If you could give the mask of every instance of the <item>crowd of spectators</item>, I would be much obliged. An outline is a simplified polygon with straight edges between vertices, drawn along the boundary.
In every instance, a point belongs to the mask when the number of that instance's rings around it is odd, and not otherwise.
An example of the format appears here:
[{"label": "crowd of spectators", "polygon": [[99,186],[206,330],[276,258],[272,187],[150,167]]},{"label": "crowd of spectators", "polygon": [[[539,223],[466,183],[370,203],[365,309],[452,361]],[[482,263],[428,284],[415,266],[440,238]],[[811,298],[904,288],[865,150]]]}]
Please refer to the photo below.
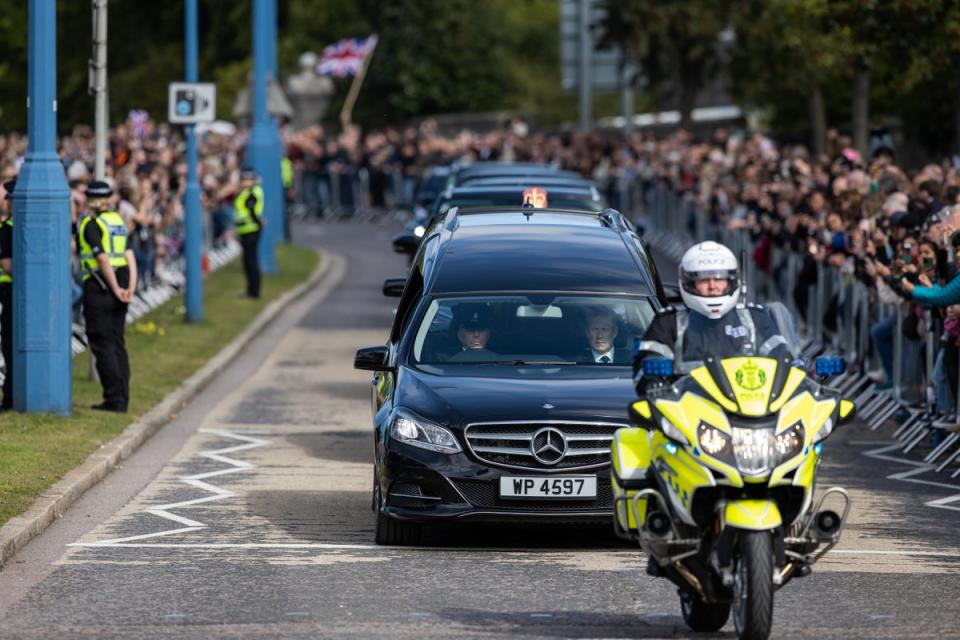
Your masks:
[{"label": "crowd of spectators", "polygon": [[[642,221],[653,189],[670,189],[685,200],[715,238],[725,229],[740,230],[751,238],[753,268],[769,275],[774,287],[766,293],[792,301],[801,317],[816,286],[818,265],[823,265],[848,281],[858,281],[869,289],[871,299],[903,311],[903,370],[910,400],[929,403],[944,412],[953,406],[957,387],[960,334],[960,277],[956,277],[956,252],[960,242],[960,167],[938,162],[912,171],[898,165],[890,139],[875,139],[869,157],[862,157],[845,136],[830,132],[827,152],[815,158],[803,145],[775,143],[770,137],[722,128],[700,137],[681,130],[659,136],[649,132],[537,132],[518,119],[484,133],[467,131],[444,136],[430,119],[417,126],[368,131],[351,128],[333,135],[318,125],[299,131],[283,130],[285,150],[297,175],[290,209],[301,216],[339,216],[409,210],[419,178],[429,166],[484,160],[541,162],[576,171],[596,181],[612,205]],[[133,111],[127,121],[110,132],[107,173],[114,186],[117,208],[130,227],[132,245],[145,286],[162,277],[179,255],[183,240],[182,198],[187,167],[180,132]],[[246,134],[231,127],[213,127],[200,137],[200,179],[209,240],[222,244],[231,227],[233,198],[237,192]],[[94,141],[91,129],[82,127],[60,139],[59,149],[69,180],[74,220],[84,212],[84,188],[92,176]],[[895,322],[891,316],[871,319],[871,358],[881,365],[873,372],[882,386],[893,380]],[[14,176],[26,150],[25,138],[14,133],[0,136],[0,179]],[[933,374],[927,381],[923,337],[931,330],[941,336]],[[838,298],[826,305],[823,328],[836,329]],[[933,309],[932,322],[924,322],[924,309]],[[786,259],[797,271],[787,278]]]},{"label": "crowd of spectators", "polygon": [[[771,137],[720,128],[700,138],[682,130],[661,137],[641,130],[628,136],[615,132],[537,133],[520,120],[486,133],[463,132],[444,137],[429,120],[418,128],[388,129],[361,136],[354,130],[333,137],[317,126],[288,137],[288,152],[299,171],[298,205],[309,214],[350,214],[364,207],[380,210],[409,204],[417,178],[428,166],[483,160],[539,161],[579,172],[596,181],[612,205],[644,221],[643,212],[653,188],[666,188],[680,195],[714,238],[723,230],[739,230],[750,237],[752,267],[768,275],[773,286],[764,293],[790,300],[804,323],[821,264],[846,282],[858,281],[868,289],[872,308],[902,309],[904,399],[935,406],[941,412],[951,409],[956,394],[960,332],[960,277],[954,277],[960,235],[960,167],[935,163],[911,171],[899,165],[889,136],[874,138],[868,158],[856,151],[848,137],[829,131],[827,152],[817,157],[801,144],[778,145]],[[862,366],[871,361],[879,364],[871,373],[882,387],[893,382],[895,315],[873,316],[870,320],[870,354],[862,354]],[[929,330],[942,337],[936,348],[934,375],[927,380],[923,338]],[[827,333],[837,329],[838,306],[849,302],[835,296],[825,302],[822,326]],[[924,322],[924,310],[933,308],[932,322]],[[787,258],[795,273],[787,278]]]},{"label": "crowd of spectators", "polygon": [[[111,130],[107,147],[106,180],[113,187],[115,208],[126,221],[129,233],[128,242],[136,257],[139,276],[138,287],[148,287],[161,281],[178,283],[178,264],[184,240],[184,219],[182,202],[187,168],[184,143],[180,131],[164,123],[156,123],[141,112],[131,112],[127,121]],[[199,146],[202,208],[208,213],[207,238],[217,246],[225,241],[232,222],[232,200],[239,188],[239,178],[245,135],[232,128],[222,129],[213,128],[203,134]],[[94,178],[95,140],[92,128],[80,126],[58,140],[58,151],[64,166],[70,191],[71,213],[74,229],[86,210],[85,188]],[[15,132],[0,135],[0,176],[4,181],[17,175],[27,150],[27,137]]]},{"label": "crowd of spectators", "polygon": [[[753,268],[767,275],[775,294],[791,299],[801,318],[806,317],[827,333],[838,330],[838,320],[852,300],[830,290],[820,318],[809,318],[806,312],[818,282],[818,266],[843,283],[860,283],[867,291],[872,304],[854,310],[859,314],[870,308],[870,350],[857,365],[865,365],[872,357],[882,365],[872,373],[882,389],[893,383],[898,306],[900,314],[902,400],[942,413],[952,410],[957,392],[960,333],[960,280],[956,272],[956,253],[960,243],[960,169],[949,163],[932,163],[911,172],[897,165],[894,151],[880,140],[868,159],[861,156],[846,137],[833,134],[829,153],[814,158],[802,145],[778,146],[765,136],[737,137],[720,130],[707,140],[697,142],[682,134],[658,143],[656,174],[696,203],[697,214],[706,216],[707,228],[717,235],[722,229],[740,229],[751,238]],[[939,336],[932,362],[928,362],[924,342],[927,335]]]}]

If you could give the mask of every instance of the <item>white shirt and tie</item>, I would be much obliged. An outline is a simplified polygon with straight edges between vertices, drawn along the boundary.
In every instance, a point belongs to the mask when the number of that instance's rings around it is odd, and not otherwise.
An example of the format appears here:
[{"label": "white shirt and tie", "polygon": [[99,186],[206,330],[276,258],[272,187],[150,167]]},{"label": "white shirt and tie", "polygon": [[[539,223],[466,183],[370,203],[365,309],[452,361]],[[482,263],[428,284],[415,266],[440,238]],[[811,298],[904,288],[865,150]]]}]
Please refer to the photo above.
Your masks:
[{"label": "white shirt and tie", "polygon": [[595,363],[600,364],[608,364],[614,362],[614,348],[611,349],[603,353],[598,352],[592,349],[591,350],[593,357]]}]

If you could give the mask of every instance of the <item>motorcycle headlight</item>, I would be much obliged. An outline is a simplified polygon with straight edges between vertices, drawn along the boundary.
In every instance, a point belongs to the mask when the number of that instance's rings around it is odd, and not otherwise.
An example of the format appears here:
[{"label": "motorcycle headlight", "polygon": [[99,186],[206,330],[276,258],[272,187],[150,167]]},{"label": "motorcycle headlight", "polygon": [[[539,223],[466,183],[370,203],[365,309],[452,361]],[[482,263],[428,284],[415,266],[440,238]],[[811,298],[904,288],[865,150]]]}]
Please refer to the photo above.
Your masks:
[{"label": "motorcycle headlight", "polygon": [[391,424],[389,433],[392,438],[406,444],[441,453],[452,454],[460,452],[461,448],[455,437],[448,429],[431,423],[411,413],[405,412],[398,412]]},{"label": "motorcycle headlight", "polygon": [[703,452],[712,457],[733,463],[733,442],[730,435],[704,422],[700,422],[697,432],[698,444]]},{"label": "motorcycle headlight", "polygon": [[769,473],[776,461],[776,450],[774,444],[774,430],[765,428],[741,428],[733,427],[733,449],[738,468],[743,474],[751,476],[759,476]]},{"label": "motorcycle headlight", "polygon": [[785,462],[800,454],[804,447],[805,435],[805,431],[801,423],[798,422],[786,430],[775,436],[774,444],[778,457],[780,463]]},{"label": "motorcycle headlight", "polygon": [[424,234],[426,230],[425,226],[421,225],[417,225],[414,229],[414,234],[418,237],[423,237]]}]

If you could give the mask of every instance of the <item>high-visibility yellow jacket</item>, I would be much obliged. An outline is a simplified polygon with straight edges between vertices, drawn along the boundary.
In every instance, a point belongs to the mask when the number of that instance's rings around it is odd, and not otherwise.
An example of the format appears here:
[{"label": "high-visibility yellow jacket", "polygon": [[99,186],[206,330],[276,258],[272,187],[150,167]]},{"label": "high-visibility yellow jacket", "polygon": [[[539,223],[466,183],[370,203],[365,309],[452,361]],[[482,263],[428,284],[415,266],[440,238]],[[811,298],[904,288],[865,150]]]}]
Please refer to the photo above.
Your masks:
[{"label": "high-visibility yellow jacket", "polygon": [[87,241],[84,235],[87,224],[94,223],[100,227],[102,234],[102,246],[109,259],[110,265],[115,269],[128,266],[126,255],[127,245],[127,227],[121,215],[114,211],[107,211],[94,216],[87,216],[80,222],[78,243],[80,252],[80,264],[83,274],[83,280],[87,280],[94,272],[99,271],[99,267],[91,245]]},{"label": "high-visibility yellow jacket", "polygon": [[247,189],[243,189],[234,201],[234,224],[237,235],[246,235],[260,230],[259,219],[262,215],[264,204],[264,194],[260,185]]}]

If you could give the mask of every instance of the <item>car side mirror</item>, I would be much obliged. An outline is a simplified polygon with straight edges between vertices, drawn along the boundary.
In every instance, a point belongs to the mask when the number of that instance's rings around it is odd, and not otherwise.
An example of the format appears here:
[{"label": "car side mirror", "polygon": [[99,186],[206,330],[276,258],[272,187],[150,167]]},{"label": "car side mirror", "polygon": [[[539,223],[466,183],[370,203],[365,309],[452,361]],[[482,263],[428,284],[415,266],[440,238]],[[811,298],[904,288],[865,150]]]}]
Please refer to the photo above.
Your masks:
[{"label": "car side mirror", "polygon": [[420,243],[420,239],[413,233],[405,232],[399,234],[394,237],[392,242],[393,248],[396,253],[407,254],[411,255],[416,253]]},{"label": "car side mirror", "polygon": [[375,346],[359,349],[356,353],[354,363],[354,368],[359,370],[382,371],[388,370],[389,350],[388,346]]},{"label": "car side mirror", "polygon": [[406,278],[399,277],[401,278],[387,278],[383,284],[382,292],[385,297],[401,297],[403,291],[406,284]]}]

